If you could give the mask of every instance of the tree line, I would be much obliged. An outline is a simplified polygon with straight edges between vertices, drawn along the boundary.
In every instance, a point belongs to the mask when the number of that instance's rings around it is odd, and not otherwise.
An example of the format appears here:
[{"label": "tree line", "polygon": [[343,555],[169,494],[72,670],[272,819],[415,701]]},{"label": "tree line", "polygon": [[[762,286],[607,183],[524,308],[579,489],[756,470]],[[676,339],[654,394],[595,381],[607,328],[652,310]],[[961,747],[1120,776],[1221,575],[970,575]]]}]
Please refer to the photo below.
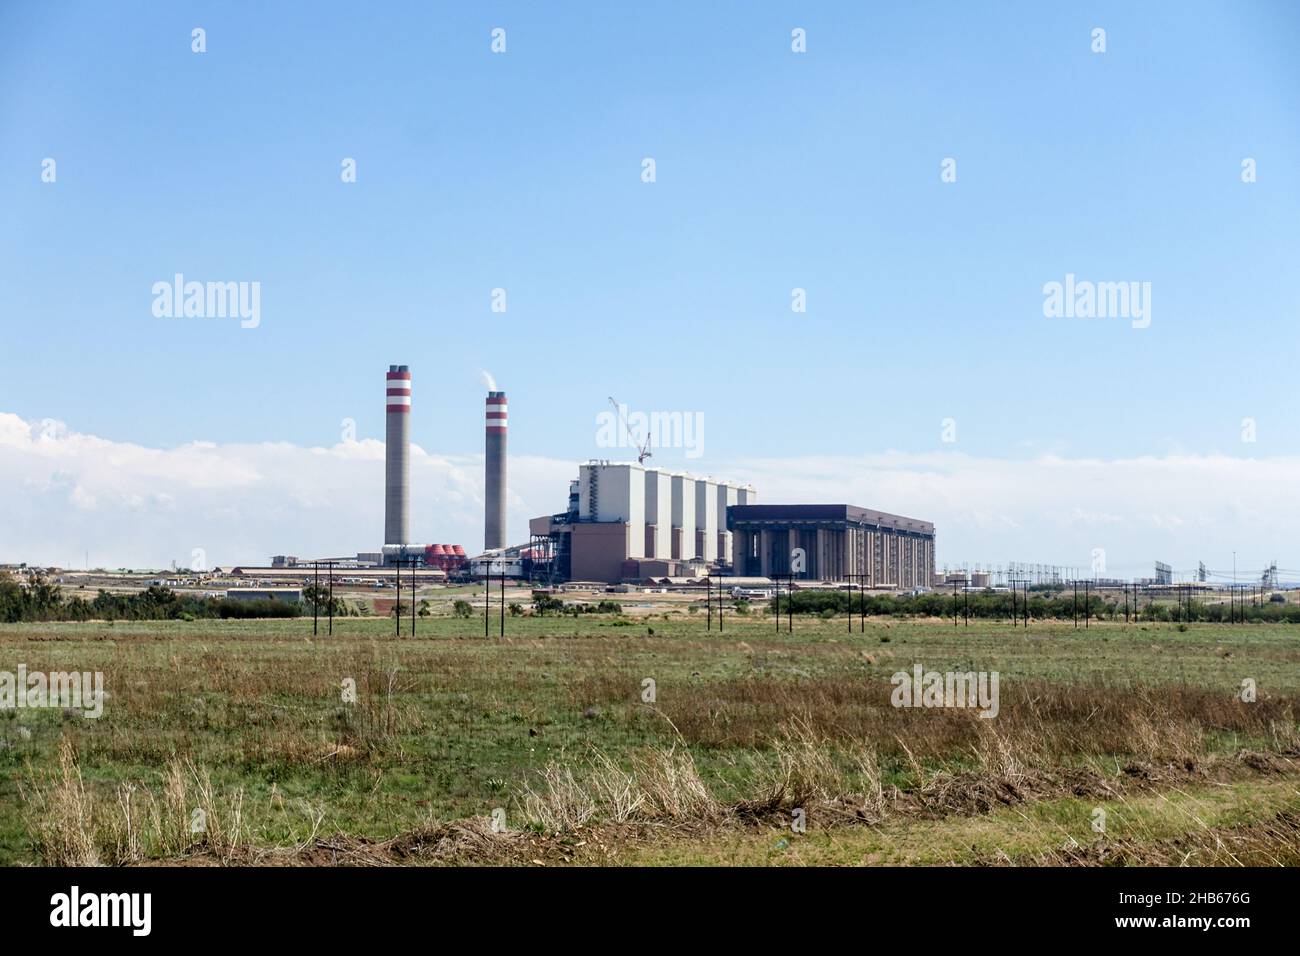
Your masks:
[{"label": "tree line", "polygon": [[[142,591],[129,594],[111,593],[102,589],[90,600],[79,594],[65,595],[62,587],[36,576],[30,583],[23,583],[8,575],[0,575],[0,623],[107,620],[114,621],[279,618],[297,617],[311,612],[312,595],[304,593],[306,603],[301,605],[272,599],[236,600],[223,597],[202,597],[179,594],[165,586],[153,585]],[[335,615],[349,613],[340,600],[335,599]],[[327,610],[322,599],[322,614]]]},{"label": "tree line", "polygon": [[[946,618],[1003,619],[1025,616],[1025,594],[987,591],[954,594],[934,591],[914,595],[862,594],[846,590],[799,590],[771,598],[770,607],[772,613],[829,616],[864,613],[868,616],[926,616]],[[1271,601],[1252,604],[1211,603],[1195,599],[1155,601],[1144,595],[1137,600],[1130,596],[1127,611],[1130,618],[1143,622],[1228,622],[1233,620],[1300,623],[1300,604]],[[1035,619],[1067,619],[1088,617],[1104,620],[1125,620],[1126,610],[1124,596],[1090,594],[1061,591],[1029,593],[1028,616]]]}]

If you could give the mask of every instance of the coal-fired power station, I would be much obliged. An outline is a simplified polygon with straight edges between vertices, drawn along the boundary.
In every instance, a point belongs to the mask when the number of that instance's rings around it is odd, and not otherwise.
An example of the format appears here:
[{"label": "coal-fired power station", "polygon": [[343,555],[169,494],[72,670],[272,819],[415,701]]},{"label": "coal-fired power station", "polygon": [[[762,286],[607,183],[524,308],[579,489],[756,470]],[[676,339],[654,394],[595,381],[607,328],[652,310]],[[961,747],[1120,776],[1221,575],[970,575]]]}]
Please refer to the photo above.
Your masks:
[{"label": "coal-fired power station", "polygon": [[407,365],[390,365],[386,378],[386,425],[385,526],[384,545],[404,545],[409,544],[410,456],[411,374]]},{"label": "coal-fired power station", "polygon": [[[776,581],[797,579],[812,586],[845,583],[880,589],[931,589],[935,581],[935,529],[933,523],[840,503],[757,504],[753,486],[705,475],[694,475],[644,465],[654,433],[648,431],[635,463],[593,459],[578,466],[578,479],[569,481],[566,510],[530,519],[528,542],[511,545],[507,537],[507,397],[486,372],[483,553],[471,558],[459,544],[419,544],[410,527],[410,458],[412,379],[409,365],[390,365],[386,374],[385,525],[382,548],[358,553],[354,559],[329,559],[331,566],[404,570],[449,581],[508,576],[552,584],[576,582],[634,586],[698,582],[713,574],[726,575],[738,588],[745,579],[770,586]],[[297,566],[298,558],[281,554],[272,560],[274,568]],[[661,435],[656,446],[678,447]]]},{"label": "coal-fired power station", "polygon": [[485,551],[506,548],[506,498],[507,476],[506,467],[508,415],[506,394],[502,391],[489,391],[486,400],[485,438]]}]

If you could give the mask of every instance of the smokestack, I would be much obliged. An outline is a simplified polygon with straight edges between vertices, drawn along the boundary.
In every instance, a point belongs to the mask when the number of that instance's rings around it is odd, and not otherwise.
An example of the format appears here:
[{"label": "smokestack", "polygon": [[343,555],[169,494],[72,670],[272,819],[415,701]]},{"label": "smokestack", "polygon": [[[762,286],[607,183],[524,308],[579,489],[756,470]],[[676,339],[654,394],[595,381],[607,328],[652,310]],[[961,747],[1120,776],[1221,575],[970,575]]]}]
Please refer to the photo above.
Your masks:
[{"label": "smokestack", "polygon": [[486,399],[485,514],[485,550],[506,548],[506,457],[507,399],[504,391],[489,391]]},{"label": "smokestack", "polygon": [[411,374],[407,365],[390,365],[386,378],[386,413],[385,544],[409,544],[409,446],[411,399]]}]

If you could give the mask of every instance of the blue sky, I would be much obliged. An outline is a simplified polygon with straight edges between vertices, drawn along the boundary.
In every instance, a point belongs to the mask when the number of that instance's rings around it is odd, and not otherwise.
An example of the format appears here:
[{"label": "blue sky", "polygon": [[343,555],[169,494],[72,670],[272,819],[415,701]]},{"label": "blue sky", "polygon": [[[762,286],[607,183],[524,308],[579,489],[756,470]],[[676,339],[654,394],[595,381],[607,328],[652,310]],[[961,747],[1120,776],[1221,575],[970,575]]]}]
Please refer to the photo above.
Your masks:
[{"label": "blue sky", "polygon": [[[529,4],[95,4],[12,2],[0,6],[0,315],[0,413],[61,420],[81,433],[163,449],[192,441],[334,445],[345,417],[366,437],[382,438],[381,374],[390,362],[410,363],[415,376],[414,440],[448,456],[481,453],[482,368],[511,395],[511,453],[570,460],[597,455],[595,419],[611,394],[637,409],[699,411],[708,425],[703,467],[721,473],[749,457],[951,452],[1001,460],[1051,453],[1101,459],[1167,455],[1289,456],[1300,452],[1295,374],[1300,248],[1300,7],[1289,3]],[[153,317],[151,285],[179,271],[192,280],[261,281],[262,324]],[[1042,286],[1065,277],[1152,283],[1152,323],[1044,318]],[[807,54],[790,52],[791,28],[807,29]],[[358,183],[340,182],[342,158],[357,159]],[[793,287],[807,289],[808,313],[790,312]],[[956,446],[940,443],[942,419],[957,420]],[[57,183],[40,182],[42,158],[57,159]],[[506,28],[507,53],[491,54],[492,28]],[[191,53],[190,30],[207,30],[207,53]],[[489,311],[494,287],[507,289],[508,312]],[[1258,182],[1241,183],[1242,158],[1257,160]],[[939,181],[944,158],[957,159],[957,183]],[[1107,30],[1107,52],[1090,51],[1092,28]],[[1257,420],[1257,442],[1240,442],[1244,417]],[[642,158],[655,158],[657,182],[640,181]]]}]

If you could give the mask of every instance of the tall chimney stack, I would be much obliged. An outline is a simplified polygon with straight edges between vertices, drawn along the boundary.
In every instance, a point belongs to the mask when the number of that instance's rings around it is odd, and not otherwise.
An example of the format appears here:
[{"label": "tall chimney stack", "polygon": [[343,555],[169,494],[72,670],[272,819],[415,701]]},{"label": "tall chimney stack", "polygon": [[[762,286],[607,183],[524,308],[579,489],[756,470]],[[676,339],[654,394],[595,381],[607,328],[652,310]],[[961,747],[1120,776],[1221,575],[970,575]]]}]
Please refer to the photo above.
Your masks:
[{"label": "tall chimney stack", "polygon": [[486,398],[485,513],[485,550],[506,548],[506,459],[507,399],[504,391],[490,391]]},{"label": "tall chimney stack", "polygon": [[411,396],[411,374],[407,365],[390,365],[386,378],[386,413],[385,544],[409,544],[409,451]]}]

